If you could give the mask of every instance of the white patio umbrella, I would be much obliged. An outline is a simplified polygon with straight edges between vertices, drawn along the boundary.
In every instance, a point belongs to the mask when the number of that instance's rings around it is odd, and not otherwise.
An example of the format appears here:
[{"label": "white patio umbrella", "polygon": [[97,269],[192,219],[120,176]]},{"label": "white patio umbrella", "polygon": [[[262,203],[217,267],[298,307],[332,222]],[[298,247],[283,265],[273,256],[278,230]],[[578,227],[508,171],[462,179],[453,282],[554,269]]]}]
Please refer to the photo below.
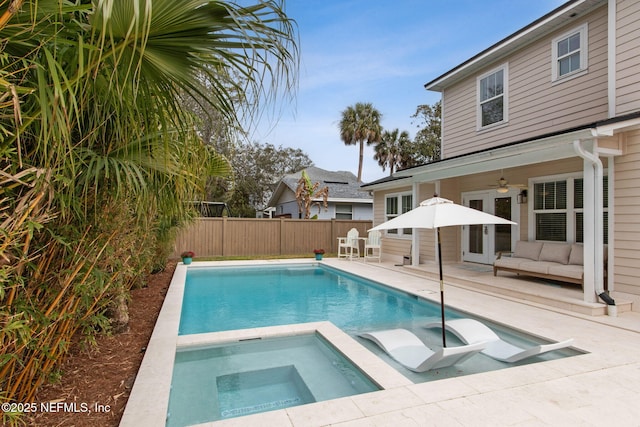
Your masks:
[{"label": "white patio umbrella", "polygon": [[492,224],[516,224],[515,222],[455,203],[450,200],[435,196],[424,201],[416,208],[388,221],[376,226],[368,231],[407,228],[417,228],[436,229],[438,249],[439,272],[441,304],[442,334],[443,347],[446,347],[445,328],[445,315],[443,273],[442,266],[440,228],[446,226]]}]

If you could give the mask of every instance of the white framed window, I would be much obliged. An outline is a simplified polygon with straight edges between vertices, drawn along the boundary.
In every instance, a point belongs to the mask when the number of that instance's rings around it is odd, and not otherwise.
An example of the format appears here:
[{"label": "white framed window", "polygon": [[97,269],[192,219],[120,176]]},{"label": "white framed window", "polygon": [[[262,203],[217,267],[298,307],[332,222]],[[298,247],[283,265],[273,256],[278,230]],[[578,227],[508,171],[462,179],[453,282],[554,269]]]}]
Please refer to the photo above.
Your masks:
[{"label": "white framed window", "polygon": [[477,82],[477,97],[478,101],[477,112],[477,117],[478,129],[481,130],[488,127],[507,122],[507,94],[508,66],[505,64],[500,67],[478,77]]},{"label": "white framed window", "polygon": [[[533,190],[532,216],[533,220],[530,224],[529,232],[536,240],[547,241],[572,242],[583,243],[584,220],[583,193],[584,182],[581,174],[569,174],[550,177],[535,178],[532,183]],[[603,177],[604,201],[604,239],[606,244],[608,239],[607,219],[608,215],[608,176]]]},{"label": "white framed window", "polygon": [[567,241],[567,180],[558,180],[535,183],[533,187],[534,191],[533,206],[535,217],[535,240],[552,241],[559,241],[563,242]]},{"label": "white framed window", "polygon": [[[408,192],[409,193],[390,194],[385,197],[385,222],[394,218],[413,209],[413,204],[412,193]],[[413,233],[411,228],[406,229],[393,229],[387,230],[387,235],[400,236],[409,236]]]},{"label": "white framed window", "polygon": [[588,69],[588,27],[586,23],[585,24],[553,39],[552,44],[552,81],[556,81],[578,75],[580,75]]},{"label": "white framed window", "polygon": [[352,205],[342,204],[336,204],[336,219],[350,220],[353,219],[353,212]]}]

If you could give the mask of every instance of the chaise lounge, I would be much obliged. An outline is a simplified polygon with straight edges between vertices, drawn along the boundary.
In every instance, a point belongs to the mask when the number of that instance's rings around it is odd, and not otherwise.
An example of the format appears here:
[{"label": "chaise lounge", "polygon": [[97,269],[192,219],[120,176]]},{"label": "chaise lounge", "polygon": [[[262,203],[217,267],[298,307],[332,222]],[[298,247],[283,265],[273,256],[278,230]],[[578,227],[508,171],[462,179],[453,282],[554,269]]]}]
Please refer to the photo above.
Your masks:
[{"label": "chaise lounge", "polygon": [[[522,348],[502,340],[494,331],[482,323],[476,320],[467,318],[446,321],[445,328],[457,336],[463,342],[467,344],[484,343],[486,347],[481,352],[486,355],[500,361],[512,363],[531,357],[540,355],[547,352],[564,348],[569,346],[573,343],[573,339],[569,339],[561,342],[539,345],[528,348]],[[426,325],[426,328],[441,328],[441,322],[434,322]]]},{"label": "chaise lounge", "polygon": [[466,360],[470,357],[481,351],[485,348],[486,343],[480,342],[468,345],[453,347],[446,347],[434,352],[428,347],[413,333],[405,329],[391,329],[360,334],[359,336],[372,341],[379,346],[394,359],[410,370],[416,372],[424,372],[432,369],[448,367]]}]

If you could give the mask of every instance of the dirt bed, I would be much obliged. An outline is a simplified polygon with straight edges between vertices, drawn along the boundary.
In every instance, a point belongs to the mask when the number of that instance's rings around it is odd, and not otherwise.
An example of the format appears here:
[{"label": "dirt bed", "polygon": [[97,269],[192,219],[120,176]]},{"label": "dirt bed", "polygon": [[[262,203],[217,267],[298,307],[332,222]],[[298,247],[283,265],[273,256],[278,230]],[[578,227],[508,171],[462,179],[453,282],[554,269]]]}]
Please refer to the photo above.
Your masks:
[{"label": "dirt bed", "polygon": [[118,426],[146,348],[177,263],[171,261],[163,272],[148,276],[146,287],[132,291],[129,306],[129,327],[127,331],[110,336],[98,336],[97,347],[87,351],[82,351],[77,343],[73,345],[72,349],[62,368],[62,375],[58,382],[41,387],[34,401],[41,407],[45,403],[47,412],[39,411],[33,416],[26,420],[28,425],[47,426],[101,427]]}]

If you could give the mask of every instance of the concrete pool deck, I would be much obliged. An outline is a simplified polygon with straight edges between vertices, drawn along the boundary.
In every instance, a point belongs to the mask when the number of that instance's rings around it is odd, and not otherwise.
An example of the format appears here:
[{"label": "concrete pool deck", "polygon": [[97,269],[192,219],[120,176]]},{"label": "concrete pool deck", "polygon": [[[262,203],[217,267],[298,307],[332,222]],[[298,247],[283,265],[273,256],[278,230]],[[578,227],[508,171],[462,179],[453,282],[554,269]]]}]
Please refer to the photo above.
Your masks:
[{"label": "concrete pool deck", "polygon": [[[556,341],[574,337],[574,347],[589,353],[577,356],[482,373],[418,384],[411,383],[398,373],[372,359],[372,353],[332,325],[314,325],[313,329],[325,334],[357,364],[375,378],[385,390],[205,424],[200,426],[390,426],[450,425],[455,426],[504,425],[597,425],[636,426],[640,424],[640,406],[636,403],[640,390],[640,313],[625,312],[615,316],[589,316],[556,308],[552,311],[530,302],[521,302],[456,286],[445,281],[446,305]],[[188,267],[178,265],[122,419],[120,426],[164,426],[174,354],[178,344],[177,329],[182,298],[182,286]],[[353,262],[328,258],[322,263],[439,302],[439,282],[401,271],[388,264]],[[300,328],[309,329],[309,324],[287,332],[287,327],[259,328],[266,331],[237,331],[223,332],[207,338],[223,342],[258,333],[281,334]],[[309,259],[238,262],[195,263],[191,266],[221,265],[310,263]],[[198,344],[198,339],[187,340],[180,336],[181,345]]]}]

